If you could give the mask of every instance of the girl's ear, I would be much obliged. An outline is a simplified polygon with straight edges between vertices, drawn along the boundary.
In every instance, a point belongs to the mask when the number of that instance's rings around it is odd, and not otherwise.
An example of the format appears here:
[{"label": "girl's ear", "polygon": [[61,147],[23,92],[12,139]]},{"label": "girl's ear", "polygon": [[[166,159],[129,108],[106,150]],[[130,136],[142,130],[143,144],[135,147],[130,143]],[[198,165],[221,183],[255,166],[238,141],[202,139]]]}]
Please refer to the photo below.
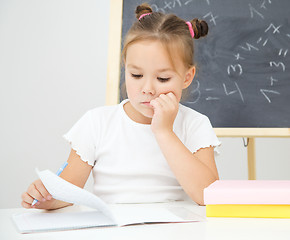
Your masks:
[{"label": "girl's ear", "polygon": [[183,89],[186,89],[191,83],[192,82],[195,75],[196,70],[195,66],[192,66],[186,73],[183,85]]}]

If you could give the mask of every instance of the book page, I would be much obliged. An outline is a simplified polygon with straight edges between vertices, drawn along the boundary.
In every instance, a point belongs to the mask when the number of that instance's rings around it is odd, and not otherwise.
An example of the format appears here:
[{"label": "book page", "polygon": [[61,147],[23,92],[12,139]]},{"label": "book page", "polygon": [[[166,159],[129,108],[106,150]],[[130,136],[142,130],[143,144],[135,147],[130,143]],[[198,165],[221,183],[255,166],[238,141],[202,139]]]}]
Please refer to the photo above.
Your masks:
[{"label": "book page", "polygon": [[89,192],[66,181],[49,170],[39,171],[36,168],[36,171],[41,180],[48,191],[55,199],[75,204],[82,205],[99,210],[108,217],[115,220],[114,216],[104,201],[92,193]]},{"label": "book page", "polygon": [[73,212],[67,212],[63,213],[51,211],[52,212],[30,212],[18,214],[13,215],[13,219],[19,232],[22,233],[43,232],[61,230],[66,230],[86,228],[108,226],[116,226],[116,224],[113,220],[109,218],[99,211]]},{"label": "book page", "polygon": [[158,207],[146,206],[146,204],[138,204],[134,205],[119,205],[111,206],[111,209],[114,215],[119,226],[124,226],[133,224],[154,223],[166,223],[189,222],[204,221],[206,220],[202,217],[182,207]]},{"label": "book page", "polygon": [[37,171],[37,173],[50,194],[56,199],[74,204],[83,205],[97,210],[99,211],[93,211],[69,212],[48,211],[40,212],[36,211],[13,215],[13,219],[19,231],[25,233],[43,231],[62,230],[83,228],[105,226],[123,226],[135,224],[150,223],[190,222],[199,221],[204,221],[203,218],[183,207],[177,207],[170,204],[166,207],[158,206],[152,206],[144,204],[120,204],[108,205],[95,195],[66,181],[48,170],[42,171]]}]

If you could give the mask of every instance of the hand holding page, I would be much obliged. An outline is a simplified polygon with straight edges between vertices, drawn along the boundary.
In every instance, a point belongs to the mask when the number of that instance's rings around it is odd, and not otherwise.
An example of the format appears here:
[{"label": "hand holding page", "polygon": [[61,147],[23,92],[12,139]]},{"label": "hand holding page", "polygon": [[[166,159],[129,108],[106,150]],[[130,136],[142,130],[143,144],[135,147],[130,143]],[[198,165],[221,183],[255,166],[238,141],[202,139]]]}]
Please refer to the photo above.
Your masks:
[{"label": "hand holding page", "polygon": [[[56,174],[58,176],[59,176],[68,164],[68,162],[65,162],[58,170]],[[33,206],[39,201],[36,199],[34,199],[31,205],[32,206]]]},{"label": "hand holding page", "polygon": [[75,204],[87,206],[96,209],[100,211],[107,216],[114,219],[112,214],[105,202],[104,202],[99,198],[95,195],[83,189],[72,184],[57,176],[49,170],[40,171],[39,172],[37,168],[36,171],[39,177],[48,191],[55,199]]},{"label": "hand holding page", "polygon": [[28,212],[14,215],[13,219],[18,229],[22,233],[61,230],[106,226],[123,226],[132,224],[149,223],[189,222],[198,221],[202,221],[205,219],[200,216],[189,211],[182,207],[170,207],[170,209],[162,207],[150,207],[145,204],[131,205],[117,205],[109,207],[108,205],[95,195],[64,180],[48,170],[42,171],[37,171],[37,172],[44,185],[53,198],[67,202],[86,206],[97,210],[99,211],[71,212],[67,212],[63,213],[54,211],[29,210],[32,212]]}]

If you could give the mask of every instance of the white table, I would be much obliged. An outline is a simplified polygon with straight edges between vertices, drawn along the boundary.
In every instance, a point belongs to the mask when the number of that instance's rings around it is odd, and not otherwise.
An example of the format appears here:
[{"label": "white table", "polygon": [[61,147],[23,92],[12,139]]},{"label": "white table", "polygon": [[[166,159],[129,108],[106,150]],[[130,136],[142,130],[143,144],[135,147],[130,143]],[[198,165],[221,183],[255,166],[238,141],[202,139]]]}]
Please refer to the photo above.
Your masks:
[{"label": "white table", "polygon": [[[247,239],[272,239],[270,240],[290,239],[290,219],[277,219],[255,218],[207,218],[205,222],[182,223],[160,224],[155,224],[139,225],[120,227],[106,227],[54,232],[23,234],[18,233],[11,218],[12,214],[30,211],[26,209],[18,208],[13,209],[0,209],[0,240],[20,240],[25,239],[34,240],[55,240],[59,239],[66,240],[82,240],[89,239],[112,240],[114,239],[123,240],[135,239],[133,240],[174,239],[178,240],[185,239],[203,239],[224,240],[228,239],[232,240]],[[173,205],[183,206],[197,214],[205,217],[205,207],[201,207],[189,202],[178,202]],[[78,206],[75,206],[57,210],[62,212],[73,211],[79,211],[83,208]]]}]

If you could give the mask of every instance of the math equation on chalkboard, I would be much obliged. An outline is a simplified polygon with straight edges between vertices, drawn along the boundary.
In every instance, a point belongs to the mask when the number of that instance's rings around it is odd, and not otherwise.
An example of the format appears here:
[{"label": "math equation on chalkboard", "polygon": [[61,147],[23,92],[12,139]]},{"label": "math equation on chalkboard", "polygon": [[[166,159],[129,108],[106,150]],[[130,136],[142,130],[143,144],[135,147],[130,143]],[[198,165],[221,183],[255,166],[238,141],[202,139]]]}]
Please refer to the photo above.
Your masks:
[{"label": "math equation on chalkboard", "polygon": [[[209,34],[203,39],[194,40],[195,51],[196,75],[182,103],[208,116],[214,127],[285,127],[290,128],[290,12],[290,0],[284,0],[166,0],[153,1],[148,1],[154,12],[173,13],[187,21],[195,18],[204,19],[209,24]],[[127,1],[123,2],[123,20],[122,37],[126,34],[134,18],[134,8],[143,1]]]}]

